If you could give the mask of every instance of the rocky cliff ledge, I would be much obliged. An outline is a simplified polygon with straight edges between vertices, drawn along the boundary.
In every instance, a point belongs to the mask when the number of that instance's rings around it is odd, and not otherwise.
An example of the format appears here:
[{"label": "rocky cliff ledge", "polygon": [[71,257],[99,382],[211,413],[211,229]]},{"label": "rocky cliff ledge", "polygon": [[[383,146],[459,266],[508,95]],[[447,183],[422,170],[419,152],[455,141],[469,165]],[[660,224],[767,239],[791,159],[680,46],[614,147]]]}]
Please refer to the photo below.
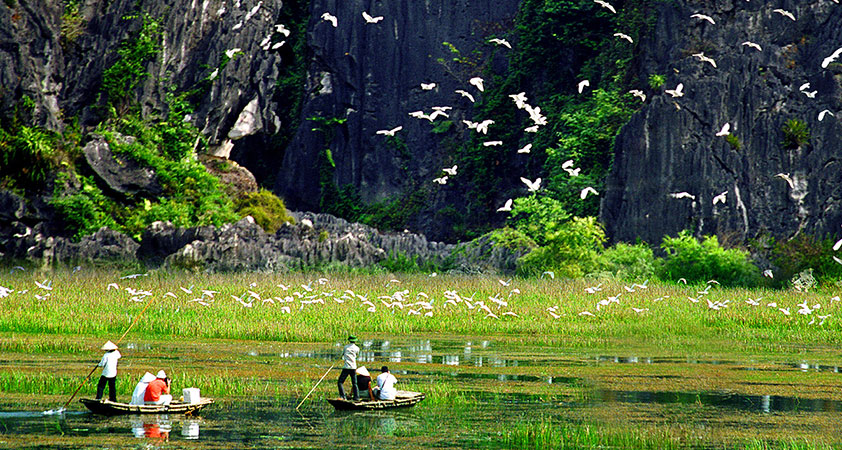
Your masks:
[{"label": "rocky cliff ledge", "polygon": [[[674,235],[685,228],[699,234],[729,235],[739,241],[765,233],[784,239],[802,233],[814,235],[839,234],[842,223],[842,169],[839,146],[842,141],[842,65],[839,59],[823,68],[822,61],[842,45],[842,7],[830,1],[745,2],[741,1],[693,2],[684,0],[663,5],[654,33],[640,44],[638,60],[640,80],[652,74],[666,75],[666,82],[624,128],[616,139],[614,162],[600,216],[613,240],[633,240],[639,237],[656,244],[664,234]],[[795,137],[787,124],[803,124],[810,136]],[[683,97],[674,97],[662,91],[674,88],[683,82]],[[716,24],[690,16],[700,12],[711,17]],[[730,137],[716,135],[728,123]],[[713,59],[715,66],[695,55],[701,53]],[[793,15],[796,21],[774,10],[782,8]],[[758,49],[743,42],[758,44]]]}]

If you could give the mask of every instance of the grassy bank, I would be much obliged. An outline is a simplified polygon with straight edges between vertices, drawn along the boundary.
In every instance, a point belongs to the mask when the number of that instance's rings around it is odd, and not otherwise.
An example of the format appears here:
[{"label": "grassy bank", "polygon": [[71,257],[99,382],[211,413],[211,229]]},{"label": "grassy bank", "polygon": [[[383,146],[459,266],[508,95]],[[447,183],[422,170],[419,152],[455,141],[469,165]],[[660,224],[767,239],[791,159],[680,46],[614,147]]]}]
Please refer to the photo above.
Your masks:
[{"label": "grassy bank", "polygon": [[[695,346],[737,345],[749,351],[788,351],[802,344],[831,346],[840,343],[838,311],[840,302],[829,292],[814,292],[726,289],[713,284],[696,286],[653,284],[642,287],[613,281],[530,279],[501,280],[485,277],[406,275],[394,277],[388,275],[246,274],[231,275],[155,274],[127,279],[108,272],[30,274],[18,272],[3,278],[4,295],[0,300],[0,332],[29,334],[82,335],[112,339],[120,336],[143,309],[149,305],[130,333],[149,338],[187,337],[309,342],[341,341],[348,332],[360,335],[430,333],[517,339],[527,336],[531,343],[599,348],[619,342],[649,344],[654,343],[692,350]],[[585,290],[598,286],[593,294]]]}]

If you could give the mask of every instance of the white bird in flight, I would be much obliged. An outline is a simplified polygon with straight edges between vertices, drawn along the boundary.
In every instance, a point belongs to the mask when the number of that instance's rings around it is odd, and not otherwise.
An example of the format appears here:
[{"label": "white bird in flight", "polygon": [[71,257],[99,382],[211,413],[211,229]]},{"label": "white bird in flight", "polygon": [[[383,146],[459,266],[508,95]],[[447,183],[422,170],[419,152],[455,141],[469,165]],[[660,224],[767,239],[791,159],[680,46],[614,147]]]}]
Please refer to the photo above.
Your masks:
[{"label": "white bird in flight", "polygon": [[589,80],[586,79],[581,81],[578,84],[578,93],[581,94],[584,90],[584,88],[589,86],[590,85]]},{"label": "white bird in flight", "polygon": [[681,191],[683,192],[671,193],[669,195],[670,197],[678,199],[687,198],[692,199],[690,200],[695,200],[696,197],[694,195],[690,194],[687,192]]},{"label": "white bird in flight", "polygon": [[506,47],[510,49],[512,48],[510,43],[506,40],[497,38],[493,38],[488,41],[497,45]]},{"label": "white bird in flight", "polygon": [[375,24],[384,19],[384,17],[382,16],[372,17],[368,12],[364,11],[363,10],[362,15],[364,19],[367,24]]},{"label": "white bird in flight", "polygon": [[517,150],[517,153],[522,154],[527,154],[531,152],[531,149],[533,144],[531,142],[523,147]]},{"label": "white bird in flight", "polygon": [[444,177],[441,177],[433,179],[433,182],[437,183],[441,185],[445,185],[447,183],[448,177],[446,176],[442,176]]},{"label": "white bird in flight", "polygon": [[795,189],[794,181],[791,178],[789,173],[779,173],[774,176],[780,178],[781,178],[787,182],[791,189]]},{"label": "white bird in flight", "polygon": [[284,24],[276,24],[275,27],[275,32],[282,34],[286,37],[290,37],[291,31],[287,29],[286,28]]},{"label": "white bird in flight", "polygon": [[640,90],[635,89],[628,91],[634,96],[640,98],[642,102],[645,102],[646,98],[646,96],[644,92]]},{"label": "white bird in flight", "polygon": [[696,53],[698,54],[694,54],[691,56],[697,57],[702,62],[707,62],[713,66],[715,68],[717,68],[716,61],[711,58],[704,55],[704,53]]},{"label": "white bird in flight", "polygon": [[489,147],[492,146],[499,146],[503,145],[503,142],[498,140],[494,140],[496,141],[489,141],[483,142],[483,146]]},{"label": "white bird in flight", "polygon": [[513,199],[508,199],[504,204],[504,205],[496,210],[498,212],[508,212],[512,210]]},{"label": "white bird in flight", "polygon": [[715,25],[715,22],[713,18],[707,15],[697,13],[690,16],[692,18],[694,18],[707,21],[713,25]]},{"label": "white bird in flight", "polygon": [[683,83],[679,83],[675,89],[674,90],[670,90],[668,89],[664,92],[670,95],[674,98],[682,97],[684,95],[683,90]]},{"label": "white bird in flight", "polygon": [[842,56],[842,47],[836,49],[832,54],[824,59],[821,64],[822,68],[827,68],[829,64],[833,62],[837,59],[838,59],[841,54]]},{"label": "white bird in flight", "polygon": [[480,77],[474,77],[469,80],[470,84],[475,86],[480,92],[484,92],[484,88],[483,84],[484,80]]},{"label": "white bird in flight", "polygon": [[594,0],[594,4],[595,3],[609,10],[613,13],[616,14],[616,10],[612,5],[607,2],[603,0]]},{"label": "white bird in flight", "polygon": [[750,41],[746,41],[741,44],[743,46],[747,46],[755,49],[759,51],[762,51],[762,49],[760,45],[756,43]]},{"label": "white bird in flight", "polygon": [[721,128],[719,132],[715,133],[717,137],[728,136],[730,133],[730,123],[725,123]]},{"label": "white bird in flight", "polygon": [[338,27],[338,22],[337,17],[333,15],[328,12],[326,12],[321,15],[322,19],[331,23],[334,28]]},{"label": "white bird in flight", "polygon": [[831,116],[836,116],[829,110],[826,109],[818,113],[818,121],[822,121],[828,113]]},{"label": "white bird in flight", "polygon": [[457,93],[466,98],[473,103],[475,100],[473,96],[469,93],[467,91],[461,90],[455,90],[455,93]]},{"label": "white bird in flight", "polygon": [[796,20],[796,19],[792,13],[788,11],[778,8],[779,9],[774,9],[773,12],[777,13],[794,21]]},{"label": "white bird in flight", "polygon": [[539,190],[540,188],[541,182],[541,178],[537,178],[535,181],[531,181],[523,177],[519,178],[527,187],[530,193],[531,192],[535,192]]},{"label": "white bird in flight", "polygon": [[525,92],[521,92],[517,94],[510,94],[509,97],[512,98],[515,103],[517,108],[520,109],[524,109],[525,105],[526,105],[527,97],[525,96]]},{"label": "white bird in flight", "polygon": [[451,176],[455,176],[457,173],[457,165],[455,165],[450,168],[443,168],[442,170],[446,173]]},{"label": "white bird in flight", "polygon": [[436,87],[436,83],[421,83],[421,85],[420,85],[422,90],[431,90],[435,88]]},{"label": "white bird in flight", "polygon": [[623,33],[618,32],[613,34],[614,37],[619,37],[617,38],[623,39],[629,42],[630,43],[634,43],[634,42],[631,36],[628,35]]},{"label": "white bird in flight", "polygon": [[588,195],[590,192],[594,195],[598,195],[598,192],[592,187],[588,186],[583,189],[580,193],[580,199],[584,200]]},{"label": "white bird in flight", "polygon": [[398,131],[402,130],[402,126],[399,126],[392,129],[389,129],[379,130],[375,133],[379,135],[391,136],[395,136],[395,135]]},{"label": "white bird in flight", "polygon": [[726,199],[727,193],[729,191],[724,191],[718,195],[713,198],[713,205],[715,205],[719,203],[726,203]]},{"label": "white bird in flight", "polygon": [[531,133],[537,133],[539,129],[539,125],[534,125],[524,129],[524,132]]}]

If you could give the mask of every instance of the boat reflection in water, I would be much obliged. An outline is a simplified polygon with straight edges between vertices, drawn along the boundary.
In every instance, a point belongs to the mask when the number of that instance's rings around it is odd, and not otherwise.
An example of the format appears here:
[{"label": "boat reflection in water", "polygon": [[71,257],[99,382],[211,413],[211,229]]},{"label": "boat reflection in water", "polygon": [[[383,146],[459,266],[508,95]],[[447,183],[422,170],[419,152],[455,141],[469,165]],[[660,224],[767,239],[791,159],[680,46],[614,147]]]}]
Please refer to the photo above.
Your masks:
[{"label": "boat reflection in water", "polygon": [[[146,438],[157,441],[169,441],[170,435],[173,429],[173,422],[168,415],[150,415],[146,416],[133,416],[130,421],[133,435],[137,438]],[[180,421],[181,431],[181,437],[185,439],[194,440],[199,438],[199,419],[186,419]]]}]

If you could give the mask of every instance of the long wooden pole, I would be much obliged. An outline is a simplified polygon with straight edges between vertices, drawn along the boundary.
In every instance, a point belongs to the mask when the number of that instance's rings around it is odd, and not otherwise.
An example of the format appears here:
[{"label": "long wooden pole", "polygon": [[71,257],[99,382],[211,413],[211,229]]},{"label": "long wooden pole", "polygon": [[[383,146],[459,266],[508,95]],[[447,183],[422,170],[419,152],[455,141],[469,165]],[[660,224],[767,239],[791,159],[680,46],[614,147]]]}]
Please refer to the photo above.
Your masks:
[{"label": "long wooden pole", "polygon": [[[154,298],[153,296],[139,314],[135,317],[133,321],[130,325],[121,336],[116,343],[118,346],[120,343],[137,322],[139,318],[143,315],[147,308],[151,305]],[[68,400],[61,409],[64,411],[79,391],[89,379],[94,372],[98,368],[98,364],[93,367],[89,373],[76,389]]]},{"label": "long wooden pole", "polygon": [[316,384],[305,397],[298,405],[295,409],[298,410],[299,408],[306,400],[312,393],[335,366],[337,364],[333,364],[324,374]]}]

